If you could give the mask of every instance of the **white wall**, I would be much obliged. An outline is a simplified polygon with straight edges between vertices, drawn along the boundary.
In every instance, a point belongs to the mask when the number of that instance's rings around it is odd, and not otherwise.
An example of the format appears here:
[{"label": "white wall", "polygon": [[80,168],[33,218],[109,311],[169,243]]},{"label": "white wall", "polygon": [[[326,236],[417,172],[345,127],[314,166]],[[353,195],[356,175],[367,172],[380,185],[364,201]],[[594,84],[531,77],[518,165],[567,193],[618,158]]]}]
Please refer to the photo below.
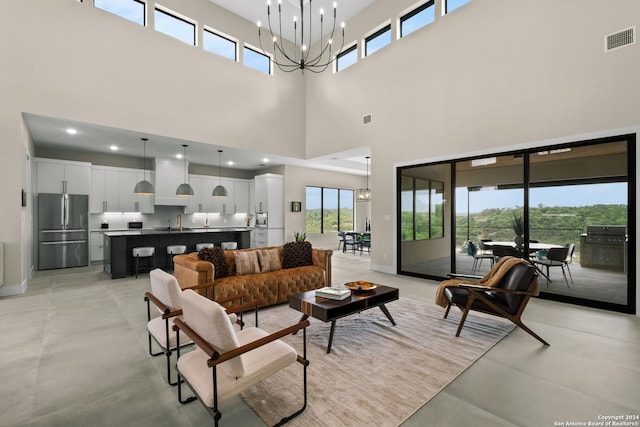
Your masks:
[{"label": "white wall", "polygon": [[[10,2],[4,9],[8,18],[0,28],[0,50],[3,54],[3,72],[0,81],[0,175],[3,204],[0,238],[5,244],[5,286],[25,283],[24,261],[26,210],[17,202],[24,183],[24,153],[30,143],[21,118],[22,111],[185,139],[304,158],[311,158],[371,145],[372,225],[376,249],[372,255],[372,268],[393,272],[395,256],[395,166],[517,147],[616,134],[615,129],[640,129],[640,43],[609,53],[602,52],[604,35],[639,24],[640,4],[637,0],[617,0],[612,7],[595,0],[538,1],[474,0],[443,18],[437,10],[436,22],[388,46],[340,73],[265,75],[94,8],[91,1],[59,0],[25,0]],[[207,0],[164,0],[161,4],[256,45],[255,25],[218,8]],[[379,1],[347,25],[347,37],[354,40],[388,19],[394,19],[415,0]],[[362,115],[372,113],[372,124],[362,126]]]},{"label": "white wall", "polygon": [[[355,188],[363,188],[366,184],[367,177],[292,166],[286,166],[283,171],[285,196],[285,242],[293,241],[294,233],[305,231],[305,208],[306,186],[313,186],[350,189]],[[307,234],[308,239],[314,247],[329,249],[336,249],[338,245],[337,233],[321,234]],[[355,225],[358,230],[364,230],[364,217],[370,218],[370,203],[355,203]],[[291,212],[291,201],[302,201],[302,212]]]},{"label": "white wall", "polygon": [[[143,27],[93,7],[93,1],[57,0],[24,0],[5,4],[6,21],[0,28],[0,51],[3,57],[3,69],[0,81],[0,146],[4,155],[0,158],[1,196],[4,201],[0,225],[0,241],[5,242],[5,286],[24,286],[26,280],[23,265],[27,263],[22,254],[30,243],[26,242],[26,210],[20,206],[20,190],[24,188],[25,148],[30,145],[20,113],[26,112],[208,143],[252,149],[294,157],[304,157],[305,113],[304,80],[299,74],[287,75],[277,72],[270,76],[188,45],[153,30],[152,12],[149,27]],[[208,0],[163,0],[160,4],[251,44],[257,45],[256,25],[218,8]],[[146,5],[152,10],[155,1],[149,0]]]},{"label": "white wall", "polygon": [[[604,54],[604,35],[639,24],[640,2],[630,0],[616,1],[614,7],[604,7],[601,1],[552,1],[474,0],[443,18],[436,12],[436,22],[386,47],[337,74],[327,73],[309,78],[307,84],[307,153],[316,156],[366,145],[372,146],[372,184],[376,197],[372,202],[375,244],[388,248],[387,252],[376,250],[371,257],[374,268],[394,270],[395,222],[395,167],[427,160],[449,159],[475,153],[499,151],[512,146],[536,146],[553,139],[558,142],[596,135],[616,135],[615,129],[640,125],[640,59],[640,43]],[[394,16],[411,2],[394,2],[378,2],[348,26],[350,38],[353,30],[363,32]],[[372,124],[362,126],[362,115],[372,113]]]}]

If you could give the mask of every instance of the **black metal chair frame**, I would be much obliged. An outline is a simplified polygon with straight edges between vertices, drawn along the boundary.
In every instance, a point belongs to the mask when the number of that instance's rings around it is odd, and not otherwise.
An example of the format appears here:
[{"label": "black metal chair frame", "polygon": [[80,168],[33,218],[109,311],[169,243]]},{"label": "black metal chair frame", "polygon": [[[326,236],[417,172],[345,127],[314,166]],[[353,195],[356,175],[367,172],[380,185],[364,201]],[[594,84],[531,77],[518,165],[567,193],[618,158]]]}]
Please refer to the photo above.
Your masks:
[{"label": "black metal chair frame", "polygon": [[488,259],[492,268],[495,263],[495,257],[492,249],[484,245],[484,241],[489,241],[491,240],[482,239],[478,241],[476,252],[473,256],[474,258],[472,269],[472,274],[475,274],[477,270],[479,270],[483,260]]},{"label": "black metal chair frame", "polygon": [[[172,382],[171,377],[171,357],[173,353],[173,349],[169,343],[169,319],[182,315],[182,309],[174,310],[163,303],[149,291],[146,291],[144,298],[147,304],[147,322],[151,321],[151,308],[150,303],[152,303],[162,311],[162,317],[165,321],[165,336],[166,340],[164,344],[159,342],[148,331],[148,354],[154,357],[164,354],[166,355],[167,369],[167,381],[170,386],[175,386],[179,382]],[[227,313],[235,313],[239,315],[237,323],[241,329],[244,327],[243,315],[244,311],[255,310],[255,326],[258,327],[258,303],[244,303],[245,294],[240,294],[231,298],[215,301],[221,304],[232,301],[239,300],[240,304],[227,309]],[[213,282],[197,286],[186,288],[196,290],[215,286]],[[152,347],[152,340],[165,350],[154,353]],[[194,344],[189,342],[181,347],[187,347]],[[179,346],[178,340],[175,346]]]},{"label": "black metal chair frame", "polygon": [[[571,247],[569,246],[558,248],[552,248],[548,250],[547,255],[547,260],[536,260],[532,261],[537,265],[546,267],[546,274],[544,274],[547,280],[547,287],[552,281],[550,278],[550,274],[549,267],[561,267],[564,279],[567,286],[569,289],[569,281],[567,280],[566,273],[564,267],[566,266],[569,271],[569,275],[572,283],[573,281],[568,262],[566,260],[572,253],[570,254]],[[552,253],[553,258],[549,258],[549,253]],[[555,253],[559,253],[561,255],[556,257]]]},{"label": "black metal chair frame", "polygon": [[343,244],[343,253],[346,253],[347,249],[347,246],[351,246],[352,249],[351,249],[354,254],[359,247],[360,243],[356,240],[355,235],[354,233],[349,233],[343,232],[342,240]]},{"label": "black metal chair frame", "polygon": [[360,255],[362,255],[364,248],[366,248],[368,253],[370,253],[371,249],[371,238],[370,234],[363,234],[359,236],[359,241],[358,239]]},{"label": "black metal chair frame", "polygon": [[[294,334],[301,329],[303,330],[303,356],[298,355],[297,360],[303,367],[303,404],[301,408],[289,415],[281,419],[275,426],[282,426],[302,413],[306,408],[308,400],[307,397],[307,368],[309,364],[307,356],[306,327],[310,324],[308,320],[304,320],[290,327],[286,328],[227,352],[221,353],[205,341],[182,320],[179,318],[174,321],[174,328],[177,334],[180,329],[203,351],[209,356],[208,365],[212,370],[213,398],[213,407],[209,407],[203,403],[204,407],[214,419],[215,426],[218,427],[222,414],[218,407],[217,365],[223,362],[243,354],[288,335]],[[193,388],[186,379],[182,379],[178,370],[178,399],[180,403],[185,404],[197,399],[196,395],[184,399],[182,395],[182,388],[181,383],[185,382],[193,392]],[[179,335],[177,335],[177,343],[178,359],[180,356]]]},{"label": "black metal chair frame", "polygon": [[[145,258],[150,258],[152,259],[148,260],[147,265],[148,271],[151,271],[152,267],[155,268],[155,251],[154,254],[148,257],[142,257]],[[137,255],[134,257],[136,261],[135,264],[135,275],[136,279],[138,278],[139,262],[140,256]]]}]

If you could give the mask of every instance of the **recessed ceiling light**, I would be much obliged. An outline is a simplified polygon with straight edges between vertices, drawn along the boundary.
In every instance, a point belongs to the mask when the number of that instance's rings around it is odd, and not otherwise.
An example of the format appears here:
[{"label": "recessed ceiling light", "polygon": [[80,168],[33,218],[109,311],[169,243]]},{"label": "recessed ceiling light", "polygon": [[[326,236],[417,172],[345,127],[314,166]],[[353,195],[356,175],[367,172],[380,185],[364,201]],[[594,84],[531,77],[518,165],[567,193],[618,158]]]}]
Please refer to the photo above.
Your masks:
[{"label": "recessed ceiling light", "polygon": [[176,158],[178,159],[182,159],[183,157],[184,156],[180,153],[178,154],[176,154]]},{"label": "recessed ceiling light", "polygon": [[269,161],[269,159],[267,158],[263,158],[263,162],[266,163],[270,162]]},{"label": "recessed ceiling light", "polygon": [[66,131],[69,134],[74,135],[78,133],[78,131],[76,129],[72,128],[67,128]]},{"label": "recessed ceiling light", "polygon": [[115,151],[119,150],[118,149],[118,146],[114,145],[111,145],[110,148],[110,150]]},{"label": "recessed ceiling light", "polygon": [[233,161],[229,161],[226,163],[230,166],[231,166],[235,163]]}]

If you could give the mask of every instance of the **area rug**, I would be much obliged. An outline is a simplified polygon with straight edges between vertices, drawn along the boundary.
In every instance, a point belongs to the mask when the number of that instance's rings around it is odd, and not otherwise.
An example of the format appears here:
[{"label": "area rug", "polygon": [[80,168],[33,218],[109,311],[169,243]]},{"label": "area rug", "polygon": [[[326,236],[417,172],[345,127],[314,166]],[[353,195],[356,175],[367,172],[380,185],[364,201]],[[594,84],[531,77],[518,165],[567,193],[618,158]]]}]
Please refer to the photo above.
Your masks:
[{"label": "area rug", "polygon": [[[444,309],[435,305],[402,298],[386,305],[397,325],[393,327],[379,308],[375,308],[337,320],[331,354],[326,353],[330,324],[310,318],[311,325],[307,328],[308,390],[308,406],[302,414],[286,425],[293,426],[397,426],[433,397],[511,331],[515,328],[511,323],[495,317],[470,315],[466,321],[460,337],[456,339],[455,335],[461,312],[452,309],[448,319],[443,319]],[[302,365],[295,364],[250,388],[243,395],[244,400],[267,424],[272,425],[302,406]],[[296,323],[300,317],[300,313],[284,305],[259,311],[259,327],[271,332]],[[302,354],[302,333],[284,338]]]}]

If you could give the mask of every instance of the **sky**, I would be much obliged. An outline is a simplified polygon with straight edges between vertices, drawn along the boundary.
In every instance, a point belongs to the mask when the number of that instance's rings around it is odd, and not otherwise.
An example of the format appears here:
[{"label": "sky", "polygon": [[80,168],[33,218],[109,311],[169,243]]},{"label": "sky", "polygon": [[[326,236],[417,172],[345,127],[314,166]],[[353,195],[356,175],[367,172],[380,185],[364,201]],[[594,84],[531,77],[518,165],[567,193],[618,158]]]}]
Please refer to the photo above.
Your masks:
[{"label": "sky", "polygon": [[[628,204],[627,183],[604,183],[597,184],[536,188],[530,189],[530,206],[534,207],[540,205],[548,207],[575,207],[599,204]],[[512,208],[516,206],[523,206],[523,189],[511,189],[509,190],[496,190],[478,191],[470,193],[470,213],[477,213],[490,208]],[[467,191],[464,187],[456,189],[457,204],[455,213],[462,214],[467,214],[466,205]]]}]

